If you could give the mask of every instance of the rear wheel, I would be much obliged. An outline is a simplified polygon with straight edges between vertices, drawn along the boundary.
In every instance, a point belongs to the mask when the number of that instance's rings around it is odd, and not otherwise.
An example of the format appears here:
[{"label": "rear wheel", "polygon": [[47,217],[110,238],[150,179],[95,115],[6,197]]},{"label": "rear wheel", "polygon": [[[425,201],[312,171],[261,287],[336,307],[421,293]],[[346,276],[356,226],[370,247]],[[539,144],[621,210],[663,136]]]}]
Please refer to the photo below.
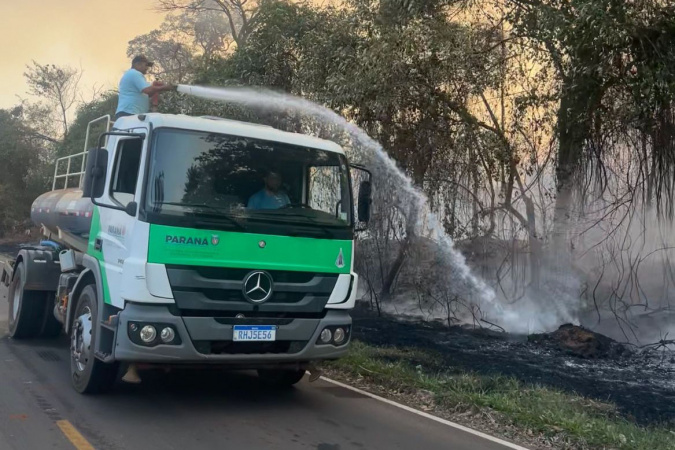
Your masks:
[{"label": "rear wheel", "polygon": [[305,370],[274,369],[260,369],[257,371],[260,378],[265,382],[274,386],[281,387],[289,387],[294,385],[301,381],[305,374]]},{"label": "rear wheel", "polygon": [[71,377],[73,386],[77,392],[85,394],[101,393],[110,389],[114,384],[119,367],[118,363],[107,364],[94,357],[97,329],[95,325],[99,321],[96,294],[94,286],[89,284],[82,291],[77,302],[73,324],[70,332],[71,348]]},{"label": "rear wheel", "polygon": [[22,261],[15,267],[13,279],[9,287],[8,297],[9,309],[8,319],[9,333],[12,338],[19,339],[24,339],[36,337],[42,329],[45,309],[45,299],[44,292],[38,291],[28,291],[24,290],[26,278],[26,270]]}]

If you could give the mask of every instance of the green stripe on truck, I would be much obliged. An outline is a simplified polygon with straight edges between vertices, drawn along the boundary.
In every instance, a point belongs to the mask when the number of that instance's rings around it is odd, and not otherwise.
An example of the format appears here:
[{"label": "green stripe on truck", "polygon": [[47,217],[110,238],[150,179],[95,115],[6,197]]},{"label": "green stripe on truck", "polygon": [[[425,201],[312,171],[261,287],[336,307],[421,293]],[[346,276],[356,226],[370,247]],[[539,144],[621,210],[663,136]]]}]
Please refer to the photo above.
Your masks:
[{"label": "green stripe on truck", "polygon": [[110,294],[109,289],[105,266],[105,262],[102,249],[97,251],[95,248],[95,242],[100,233],[101,229],[99,211],[99,207],[95,206],[93,210],[87,253],[99,261],[99,265],[102,285],[102,289],[104,297],[104,303],[111,304]]},{"label": "green stripe on truck", "polygon": [[269,270],[282,270],[324,273],[350,273],[352,258],[352,240],[334,240],[205,230],[174,227],[159,225],[150,225],[148,263],[206,266]]}]

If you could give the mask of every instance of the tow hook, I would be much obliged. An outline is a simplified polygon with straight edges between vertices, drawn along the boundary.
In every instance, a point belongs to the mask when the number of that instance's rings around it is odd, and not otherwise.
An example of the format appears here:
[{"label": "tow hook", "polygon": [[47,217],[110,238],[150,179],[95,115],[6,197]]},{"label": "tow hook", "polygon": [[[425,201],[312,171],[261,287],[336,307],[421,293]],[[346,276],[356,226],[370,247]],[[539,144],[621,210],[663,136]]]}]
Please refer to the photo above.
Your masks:
[{"label": "tow hook", "polygon": [[322,371],[312,364],[310,364],[307,368],[308,373],[309,371],[309,382],[314,382],[318,380],[321,376],[322,375]]}]

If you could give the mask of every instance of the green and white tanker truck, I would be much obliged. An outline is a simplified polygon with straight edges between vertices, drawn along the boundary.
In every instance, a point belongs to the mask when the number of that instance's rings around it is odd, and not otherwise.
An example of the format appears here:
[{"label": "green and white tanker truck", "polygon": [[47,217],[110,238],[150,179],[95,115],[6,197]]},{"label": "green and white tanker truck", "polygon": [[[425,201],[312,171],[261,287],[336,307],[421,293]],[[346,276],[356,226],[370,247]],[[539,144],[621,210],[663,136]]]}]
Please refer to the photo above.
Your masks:
[{"label": "green and white tanker truck", "polygon": [[[128,381],[139,381],[137,368],[216,365],[234,369],[256,369],[263,380],[282,385],[295,384],[317,361],[337,359],[346,353],[352,334],[350,311],[355,305],[358,278],[354,271],[354,232],[368,221],[370,206],[370,171],[349,164],[342,148],[336,143],[265,126],[216,118],[151,113],[121,118],[112,124],[109,115],[91,122],[85,139],[96,124],[105,128],[93,149],[58,160],[52,191],[42,195],[32,204],[32,221],[41,228],[43,239],[39,245],[23,246],[15,259],[4,266],[1,279],[8,289],[10,335],[14,338],[55,337],[65,331],[70,338],[72,384],[79,393],[94,393],[108,389],[122,372]],[[278,185],[273,188],[265,183],[271,171]],[[270,201],[251,201],[256,195]]]}]

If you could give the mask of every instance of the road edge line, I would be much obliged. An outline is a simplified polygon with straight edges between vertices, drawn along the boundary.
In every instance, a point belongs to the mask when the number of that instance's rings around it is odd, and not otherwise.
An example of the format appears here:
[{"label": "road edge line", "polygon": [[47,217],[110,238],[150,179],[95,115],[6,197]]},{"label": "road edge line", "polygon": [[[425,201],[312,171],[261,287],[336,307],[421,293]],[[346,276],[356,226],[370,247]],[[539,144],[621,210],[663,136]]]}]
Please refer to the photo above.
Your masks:
[{"label": "road edge line", "polygon": [[77,450],[95,450],[94,448],[74,426],[67,420],[59,420],[55,422],[64,435]]},{"label": "road edge line", "polygon": [[514,450],[530,450],[530,449],[501,439],[465,426],[416,409],[408,406],[349,385],[323,376],[320,379],[335,385],[366,396],[387,404],[417,415],[476,436]]}]

